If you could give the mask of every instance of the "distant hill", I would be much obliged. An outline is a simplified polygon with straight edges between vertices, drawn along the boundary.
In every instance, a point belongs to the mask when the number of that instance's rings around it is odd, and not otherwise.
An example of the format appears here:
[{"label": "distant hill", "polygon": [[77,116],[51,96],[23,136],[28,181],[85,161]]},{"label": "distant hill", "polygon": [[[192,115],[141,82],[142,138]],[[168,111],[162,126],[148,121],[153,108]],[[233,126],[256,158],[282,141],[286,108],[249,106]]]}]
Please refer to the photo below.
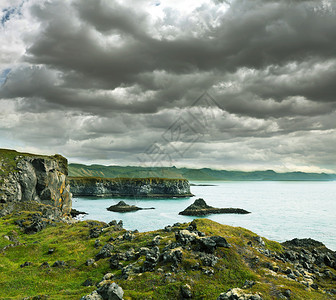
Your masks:
[{"label": "distant hill", "polygon": [[234,181],[329,181],[336,180],[336,174],[316,173],[293,172],[283,173],[278,173],[272,170],[247,172],[239,171],[215,170],[208,168],[197,169],[168,167],[149,167],[127,166],[113,166],[95,165],[73,164],[69,164],[69,176],[78,177],[98,177],[113,178],[118,177],[129,178],[144,178],[148,177],[171,178],[184,178],[190,181],[217,181],[221,180]]}]

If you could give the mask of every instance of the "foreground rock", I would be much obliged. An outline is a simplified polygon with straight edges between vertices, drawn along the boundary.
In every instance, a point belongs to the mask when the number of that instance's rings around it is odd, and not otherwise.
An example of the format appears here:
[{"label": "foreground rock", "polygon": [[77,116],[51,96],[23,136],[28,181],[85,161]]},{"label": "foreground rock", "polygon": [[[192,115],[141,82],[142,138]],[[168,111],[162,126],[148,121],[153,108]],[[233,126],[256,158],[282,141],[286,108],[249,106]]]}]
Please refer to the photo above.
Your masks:
[{"label": "foreground rock", "polygon": [[210,214],[246,214],[251,213],[243,209],[237,208],[215,208],[206,204],[206,202],[202,199],[200,198],[195,200],[195,202],[188,207],[183,211],[178,214],[182,215],[197,216],[202,216]]},{"label": "foreground rock", "polygon": [[90,294],[82,297],[81,300],[122,300],[124,292],[120,286],[114,282],[113,282],[109,280],[102,280],[98,285],[98,289],[94,291]]},{"label": "foreground rock", "polygon": [[110,178],[88,177],[69,177],[72,192],[74,196],[86,196],[109,197],[111,196],[116,197],[180,197],[189,197],[193,196],[190,191],[190,185],[188,180],[184,179],[145,178]]},{"label": "foreground rock", "polygon": [[233,288],[235,289],[230,289],[228,292],[220,294],[220,296],[216,299],[219,300],[237,300],[235,299],[244,300],[262,300],[262,297],[258,294],[254,294],[246,293],[242,290],[238,288]]},{"label": "foreground rock", "polygon": [[129,212],[141,210],[145,210],[154,209],[153,207],[151,208],[141,208],[134,205],[129,205],[124,202],[125,201],[120,201],[118,204],[114,205],[111,206],[107,208],[108,211],[119,212]]},{"label": "foreground rock", "polygon": [[21,210],[20,205],[31,202],[31,203],[48,205],[57,209],[60,215],[69,215],[71,208],[71,198],[70,187],[67,181],[68,169],[67,159],[60,155],[48,156],[44,156],[25,153],[20,153],[13,150],[0,149],[0,217],[15,211]]}]

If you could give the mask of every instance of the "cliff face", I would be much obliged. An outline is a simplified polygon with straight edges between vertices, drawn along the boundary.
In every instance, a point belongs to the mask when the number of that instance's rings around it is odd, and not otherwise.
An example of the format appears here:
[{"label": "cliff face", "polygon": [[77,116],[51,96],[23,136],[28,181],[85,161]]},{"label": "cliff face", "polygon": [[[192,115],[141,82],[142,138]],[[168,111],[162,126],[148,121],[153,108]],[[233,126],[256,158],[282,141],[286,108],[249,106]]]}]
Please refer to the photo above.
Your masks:
[{"label": "cliff face", "polygon": [[0,203],[2,203],[2,214],[11,212],[16,204],[26,203],[30,202],[43,204],[52,206],[60,211],[60,215],[65,215],[70,213],[71,207],[71,198],[70,187],[67,181],[67,176],[68,172],[66,159],[60,155],[50,156],[42,156],[17,152],[12,150],[0,149]]},{"label": "cliff face", "polygon": [[151,178],[108,178],[86,177],[69,177],[71,187],[71,191],[74,196],[127,196],[150,197],[187,197],[192,196],[190,189],[190,185],[188,181],[184,179],[173,179]]}]

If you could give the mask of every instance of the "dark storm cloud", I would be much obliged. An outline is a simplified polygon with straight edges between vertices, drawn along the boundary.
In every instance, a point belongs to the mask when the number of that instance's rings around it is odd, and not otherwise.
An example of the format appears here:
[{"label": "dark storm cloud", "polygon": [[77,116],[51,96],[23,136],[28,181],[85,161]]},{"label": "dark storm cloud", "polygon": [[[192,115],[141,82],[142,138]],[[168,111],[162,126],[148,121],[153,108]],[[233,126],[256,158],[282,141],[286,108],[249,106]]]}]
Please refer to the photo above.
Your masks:
[{"label": "dark storm cloud", "polygon": [[[278,166],[277,162],[290,165],[329,168],[336,168],[332,158],[335,153],[336,87],[336,5],[334,1],[248,0],[224,1],[203,1],[194,9],[188,9],[192,4],[182,1],[179,10],[174,5],[160,9],[147,1],[55,1],[29,0],[19,7],[22,15],[6,19],[1,37],[11,43],[13,58],[9,60],[10,47],[0,46],[0,57],[7,61],[0,73],[0,101],[5,108],[0,115],[0,131],[16,137],[28,145],[37,144],[45,148],[59,146],[66,155],[79,159],[108,159],[112,157],[126,163],[135,159],[135,155],[156,141],[173,155],[174,149],[161,137],[179,117],[183,117],[194,130],[202,136],[184,157],[187,162],[197,161],[210,166],[221,164],[251,165]],[[201,104],[194,101],[207,89],[216,101],[208,110],[196,111]],[[24,50],[16,48],[19,40]],[[322,144],[311,146],[320,139]],[[244,153],[243,159],[237,149]],[[25,17],[27,24],[22,25]]]},{"label": "dark storm cloud", "polygon": [[[198,37],[180,36],[170,40],[153,38],[150,34],[146,19],[142,12],[139,13],[111,2],[98,1],[94,3],[78,3],[72,8],[63,4],[50,4],[43,8],[34,9],[35,17],[45,22],[45,28],[32,46],[28,49],[27,60],[32,63],[43,64],[65,72],[64,76],[75,77],[80,76],[85,82],[89,81],[103,88],[112,89],[122,85],[131,85],[139,83],[143,74],[157,70],[163,70],[173,74],[188,74],[201,71],[218,70],[225,73],[234,71],[241,67],[263,69],[270,65],[285,65],[291,62],[301,62],[308,58],[323,59],[334,58],[336,47],[336,20],[334,12],[335,4],[327,11],[315,12],[310,1],[291,2],[287,1],[234,1],[228,11],[221,17],[219,26],[210,28]],[[285,98],[294,94],[331,101],[335,89],[331,83],[335,78],[334,69],[329,72],[325,70],[323,75],[328,78],[327,82],[322,78],[312,86],[301,86],[297,89],[276,87],[274,94],[272,86],[265,93],[265,97]],[[94,28],[100,30],[103,36],[108,38],[113,31],[120,33],[120,44],[99,40]],[[263,81],[267,83],[267,78],[262,78]],[[75,18],[78,12],[80,19]],[[212,79],[214,83],[220,79]],[[151,87],[155,89],[153,82]],[[282,93],[276,92],[280,89]]]}]

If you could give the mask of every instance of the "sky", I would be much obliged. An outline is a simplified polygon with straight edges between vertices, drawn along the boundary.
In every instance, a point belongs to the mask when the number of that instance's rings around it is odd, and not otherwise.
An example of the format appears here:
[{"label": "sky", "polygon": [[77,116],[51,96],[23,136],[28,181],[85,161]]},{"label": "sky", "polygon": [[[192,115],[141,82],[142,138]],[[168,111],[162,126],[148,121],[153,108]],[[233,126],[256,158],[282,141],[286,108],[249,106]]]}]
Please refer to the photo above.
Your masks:
[{"label": "sky", "polygon": [[91,1],[69,0],[0,0],[0,147],[42,154],[63,154],[71,162],[90,164],[194,167],[236,170],[261,170],[319,172],[336,172],[336,1],[274,0],[199,0],[189,1],[99,0]]}]

